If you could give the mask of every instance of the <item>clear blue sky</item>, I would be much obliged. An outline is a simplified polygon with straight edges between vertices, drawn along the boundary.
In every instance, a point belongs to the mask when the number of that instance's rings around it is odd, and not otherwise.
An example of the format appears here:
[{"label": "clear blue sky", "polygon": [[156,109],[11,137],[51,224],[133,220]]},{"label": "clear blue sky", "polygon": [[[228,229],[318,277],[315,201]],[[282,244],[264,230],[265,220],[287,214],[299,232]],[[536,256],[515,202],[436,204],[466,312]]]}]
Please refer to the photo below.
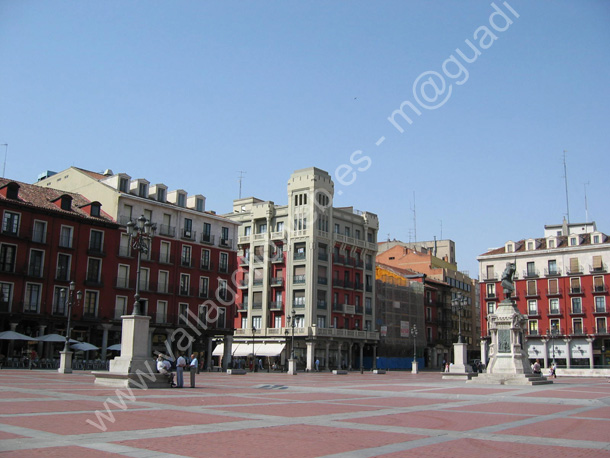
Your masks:
[{"label": "clear blue sky", "polygon": [[[69,1],[1,0],[0,5],[0,140],[0,158],[7,152],[5,176],[32,183],[43,170],[58,171],[72,165],[96,171],[108,169],[207,196],[207,208],[222,213],[231,211],[232,199],[239,197],[238,171],[245,171],[242,194],[286,204],[286,184],[291,171],[313,165],[333,174],[337,193],[334,204],[378,213],[380,220],[380,240],[389,237],[406,241],[450,238],[456,242],[459,268],[477,277],[476,256],[509,240],[542,236],[544,224],[559,223],[567,213],[562,156],[566,149],[570,221],[585,221],[585,188],[589,215],[603,232],[610,233],[609,195],[610,93],[610,1],[495,1],[505,18],[487,1],[153,1]],[[387,118],[406,101],[405,112],[413,123],[395,117],[402,134]],[[351,158],[355,175],[341,165],[350,165]]]}]

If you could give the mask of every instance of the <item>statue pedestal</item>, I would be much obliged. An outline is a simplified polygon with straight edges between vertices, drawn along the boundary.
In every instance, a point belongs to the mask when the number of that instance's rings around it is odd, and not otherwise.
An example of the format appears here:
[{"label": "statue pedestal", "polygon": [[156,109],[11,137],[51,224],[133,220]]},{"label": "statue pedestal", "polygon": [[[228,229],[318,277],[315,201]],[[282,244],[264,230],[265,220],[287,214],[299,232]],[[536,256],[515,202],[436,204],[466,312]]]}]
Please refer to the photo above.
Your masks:
[{"label": "statue pedestal", "polygon": [[138,388],[145,389],[170,387],[167,376],[157,372],[155,360],[148,353],[149,325],[151,317],[138,315],[127,315],[122,317],[121,355],[110,361],[109,371],[95,371],[95,384],[105,386]]},{"label": "statue pedestal", "polygon": [[289,359],[288,362],[288,372],[286,372],[290,375],[297,375],[296,364],[296,360],[294,359]]},{"label": "statue pedestal", "polygon": [[527,323],[527,317],[519,313],[515,303],[510,298],[506,298],[499,305],[495,313],[488,315],[488,330],[491,334],[490,357],[486,372],[473,379],[468,383],[506,384],[527,384],[532,385],[536,384],[553,383],[544,377],[533,374],[531,368],[528,357],[524,349],[524,336]]},{"label": "statue pedestal", "polygon": [[60,367],[58,368],[58,372],[66,374],[67,373],[72,373],[72,360],[73,352],[69,351],[60,351]]},{"label": "statue pedestal", "polygon": [[413,362],[412,360],[412,374],[417,374],[418,372],[418,363],[415,359]]},{"label": "statue pedestal", "polygon": [[473,372],[470,365],[466,364],[467,358],[467,343],[453,343],[454,361],[453,365],[450,365],[450,373],[461,373],[459,374],[469,373]]}]

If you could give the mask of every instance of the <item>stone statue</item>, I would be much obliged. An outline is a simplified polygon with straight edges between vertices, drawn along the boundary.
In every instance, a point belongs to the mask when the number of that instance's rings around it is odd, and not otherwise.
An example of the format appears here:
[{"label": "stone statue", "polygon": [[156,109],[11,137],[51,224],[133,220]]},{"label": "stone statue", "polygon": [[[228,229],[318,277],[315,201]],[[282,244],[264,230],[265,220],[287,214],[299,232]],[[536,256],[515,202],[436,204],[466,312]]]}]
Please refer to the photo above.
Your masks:
[{"label": "stone statue", "polygon": [[501,285],[505,293],[505,298],[510,298],[515,288],[513,278],[516,271],[516,267],[515,263],[507,262],[506,267],[502,275],[501,280]]}]

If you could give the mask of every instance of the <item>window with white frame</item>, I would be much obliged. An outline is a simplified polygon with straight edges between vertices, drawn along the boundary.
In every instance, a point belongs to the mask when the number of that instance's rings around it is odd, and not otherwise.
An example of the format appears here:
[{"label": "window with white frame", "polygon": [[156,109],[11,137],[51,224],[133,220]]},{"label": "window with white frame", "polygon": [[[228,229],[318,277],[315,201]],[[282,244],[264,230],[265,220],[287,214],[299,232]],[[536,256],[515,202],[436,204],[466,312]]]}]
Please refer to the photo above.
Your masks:
[{"label": "window with white frame", "polygon": [[554,328],[556,331],[558,336],[561,332],[560,319],[551,319],[549,323],[549,329],[553,330]]},{"label": "window with white frame", "polygon": [[38,243],[45,243],[46,241],[47,222],[38,220],[35,220],[33,224],[32,241]]},{"label": "window with white frame", "polygon": [[68,226],[63,226],[62,224],[60,231],[59,246],[65,248],[72,248],[73,228],[74,227]]},{"label": "window with white frame", "polygon": [[53,292],[53,307],[52,311],[53,315],[65,316],[67,312],[67,305],[68,297],[67,299],[68,288],[63,287],[59,286],[55,286]]},{"label": "window with white frame", "polygon": [[219,259],[219,271],[223,273],[227,273],[228,271],[228,254],[221,251]]},{"label": "window with white frame", "polygon": [[582,313],[582,298],[580,297],[573,297],[572,299],[571,297],[572,307],[572,313],[574,314],[578,314]]},{"label": "window with white frame", "polygon": [[117,278],[117,282],[116,287],[119,288],[129,288],[129,273],[130,267],[129,265],[119,264],[118,267]]},{"label": "window with white frame", "polygon": [[148,268],[141,267],[140,270],[140,278],[139,287],[141,291],[149,291],[150,283],[150,269]]},{"label": "window with white frame", "polygon": [[178,324],[184,324],[186,325],[189,321],[189,314],[188,312],[189,308],[187,303],[179,303],[178,305],[179,311]]},{"label": "window with white frame", "polygon": [[204,276],[200,277],[199,286],[199,297],[204,298],[210,297],[209,296],[209,278],[207,277],[202,277]]},{"label": "window with white frame", "polygon": [[[495,298],[496,296],[496,284],[494,283],[488,283],[486,284],[487,296],[485,297],[491,298]],[[431,295],[431,293],[429,290],[426,294]]]},{"label": "window with white frame", "polygon": [[606,305],[605,296],[596,296],[595,299],[595,313],[605,313],[606,311]]},{"label": "window with white frame", "polygon": [[162,293],[169,293],[169,271],[164,271],[160,270],[158,273],[158,287],[157,292]]},{"label": "window with white frame", "polygon": [[3,217],[2,233],[13,235],[17,235],[19,231],[20,217],[21,215],[18,213],[9,211],[5,211]]},{"label": "window with white frame", "polygon": [[89,250],[99,253],[103,251],[103,242],[104,232],[96,230],[90,230]]},{"label": "window with white frame", "polygon": [[549,314],[559,314],[560,312],[559,299],[557,298],[552,298],[550,299],[549,300]]},{"label": "window with white frame", "polygon": [[186,296],[190,295],[190,274],[186,274],[182,273],[184,274],[180,274],[180,289],[179,291],[180,295]]},{"label": "window with white frame", "polygon": [[241,320],[241,329],[247,329],[248,324],[247,319],[247,317],[242,317]]},{"label": "window with white frame", "polygon": [[607,325],[606,318],[604,317],[597,317],[596,320],[596,332],[599,334],[605,334],[607,331]]},{"label": "window with white frame", "polygon": [[273,327],[277,329],[282,328],[282,317],[278,315],[277,314],[274,318],[274,325]]},{"label": "window with white frame", "polygon": [[528,315],[538,315],[538,309],[537,300],[528,300]]},{"label": "window with white frame", "polygon": [[496,302],[488,302],[487,305],[487,314],[491,314],[495,313],[496,307]]},{"label": "window with white frame", "polygon": [[528,323],[528,331],[529,335],[538,335],[538,320],[529,320]]},{"label": "window with white frame", "polygon": [[122,315],[127,315],[128,311],[127,309],[128,305],[128,297],[124,296],[116,296],[115,302],[114,317],[115,320],[120,320]]},{"label": "window with white frame", "polygon": [[202,249],[201,256],[201,268],[207,270],[211,270],[210,259],[210,251],[206,249]]},{"label": "window with white frame", "polygon": [[0,282],[0,311],[5,312],[10,312],[13,295],[13,283]]},{"label": "window with white frame", "polygon": [[30,257],[28,267],[28,275],[30,276],[39,278],[43,276],[44,255],[44,251],[40,250],[32,249],[30,252]]},{"label": "window with white frame", "polygon": [[191,263],[191,259],[192,247],[188,245],[183,245],[182,247],[181,260],[181,265],[186,267],[190,267]]},{"label": "window with white frame", "polygon": [[84,296],[83,311],[83,315],[89,317],[97,316],[98,303],[99,295],[98,291],[86,290]]},{"label": "window with white frame", "polygon": [[220,301],[227,301],[228,299],[227,281],[219,278],[218,282],[217,299]]},{"label": "window with white frame", "polygon": [[92,283],[100,283],[101,279],[101,273],[102,259],[89,257],[87,263],[87,267],[86,278],[87,282]]},{"label": "window with white frame", "polygon": [[576,318],[572,319],[572,334],[578,335],[582,335],[583,333],[583,323],[582,318]]},{"label": "window with white frame", "polygon": [[262,327],[262,318],[259,316],[256,316],[252,317],[252,326],[258,330],[260,330]]},{"label": "window with white frame", "polygon": [[159,324],[163,323],[167,323],[167,316],[168,302],[164,300],[158,300],[157,303],[157,309],[155,318],[155,322]]},{"label": "window with white frame", "polygon": [[59,253],[58,256],[57,261],[56,276],[56,280],[61,281],[67,281],[70,279],[71,259],[71,255],[62,253]]},{"label": "window with white frame", "polygon": [[13,245],[5,244],[0,244],[0,272],[15,272],[17,246]]}]

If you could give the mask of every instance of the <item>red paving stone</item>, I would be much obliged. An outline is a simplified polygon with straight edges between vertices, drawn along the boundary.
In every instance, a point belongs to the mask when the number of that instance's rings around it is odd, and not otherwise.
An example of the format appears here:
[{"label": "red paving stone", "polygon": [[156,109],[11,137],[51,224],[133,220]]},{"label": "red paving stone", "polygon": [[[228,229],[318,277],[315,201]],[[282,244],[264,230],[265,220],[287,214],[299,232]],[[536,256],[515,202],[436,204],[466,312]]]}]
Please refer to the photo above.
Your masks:
[{"label": "red paving stone", "polygon": [[144,398],[140,398],[141,401],[167,405],[186,406],[198,406],[203,407],[222,406],[240,404],[268,404],[270,400],[266,399],[241,397],[237,396],[190,396],[186,397],[158,398],[152,398],[148,399]]},{"label": "red paving stone", "polygon": [[13,391],[0,391],[0,399],[10,399],[31,398],[31,399],[48,398],[52,397],[46,394],[36,393],[25,393]]},{"label": "red paving stone", "polygon": [[101,423],[93,412],[88,414],[83,413],[66,415],[47,415],[22,417],[0,418],[0,426],[6,424],[63,435],[86,434],[100,432],[99,428],[86,422],[89,420],[97,425],[104,424],[109,432],[162,428],[174,426],[199,425],[236,421],[240,419],[225,416],[166,410],[161,413],[157,412],[153,414],[145,411],[132,411],[126,412],[122,411],[112,412],[114,419],[114,423],[102,419]]},{"label": "red paving stone", "polygon": [[500,402],[494,403],[485,403],[454,407],[449,407],[444,410],[455,410],[473,412],[477,412],[498,413],[532,415],[536,416],[543,415],[547,415],[574,409],[576,409],[581,406],[569,405],[557,405],[537,403],[532,403]]},{"label": "red paving stone", "polygon": [[476,458],[480,457],[499,458],[536,458],[540,457],[557,458],[610,458],[610,452],[594,449],[584,449],[557,447],[550,445],[538,445],[509,442],[483,441],[475,439],[460,439],[456,440],[395,453],[377,455],[373,458],[433,458],[466,457]]},{"label": "red paving stone", "polygon": [[[360,397],[360,395],[339,394],[327,393],[300,393],[291,391],[293,392],[274,392],[260,396],[266,400],[282,400],[305,401],[333,401],[345,399],[371,399],[371,397]],[[377,397],[372,399],[378,399]]]},{"label": "red paving stone", "polygon": [[593,441],[607,442],[609,438],[607,421],[601,421],[571,418],[560,418],[536,423],[521,427],[511,428],[497,432],[497,434],[504,434],[530,436],[549,438]]},{"label": "red paving stone", "polygon": [[122,454],[118,454],[95,450],[87,448],[75,446],[69,446],[67,447],[51,447],[36,449],[32,449],[16,451],[0,452],[0,457],[21,458],[34,458],[38,457],[45,458],[81,458],[85,456],[88,458],[107,458],[126,457]]},{"label": "red paving stone", "polygon": [[527,418],[526,416],[508,415],[495,415],[480,413],[463,413],[444,411],[422,411],[388,415],[368,418],[358,418],[347,420],[343,422],[402,427],[419,428],[439,430],[458,431],[467,431],[487,426],[495,425]]},{"label": "red paving stone", "polygon": [[383,398],[372,398],[334,401],[334,403],[354,404],[361,405],[370,405],[382,407],[397,407],[404,408],[409,407],[452,403],[458,401],[449,401],[442,399],[433,399],[410,397],[399,397]]},{"label": "red paving stone", "polygon": [[561,389],[559,390],[547,390],[538,392],[530,393],[523,394],[518,396],[527,397],[533,397],[542,398],[546,397],[553,398],[576,399],[599,399],[610,396],[610,394],[606,393],[586,392],[578,390],[567,390]]},{"label": "red paving stone", "polygon": [[[3,402],[0,405],[0,414],[4,415],[9,414],[42,413],[49,412],[91,411],[102,408],[101,402],[89,401],[59,400],[48,400],[44,402],[32,401],[25,401]],[[145,406],[140,406],[134,403],[126,403],[127,408],[145,408]],[[112,411],[120,408],[110,405]]]},{"label": "red paving stone", "polygon": [[428,388],[425,392],[430,392],[446,394],[453,394],[476,395],[486,395],[503,394],[515,390],[507,389],[502,389],[482,387],[466,387],[464,388],[433,388],[435,389]]},{"label": "red paving stone", "polygon": [[[26,436],[19,435],[10,433],[2,431],[0,431],[0,440],[13,439],[18,438],[22,438]],[[0,443],[0,450],[2,449],[2,445]]]},{"label": "red paving stone", "polygon": [[571,414],[575,417],[588,418],[610,419],[610,407],[602,407],[597,409],[579,413]]},{"label": "red paving stone", "polygon": [[382,407],[367,407],[343,405],[328,403],[292,403],[288,404],[265,405],[257,406],[249,406],[227,407],[221,410],[253,414],[278,416],[291,418],[348,413],[362,411],[371,411],[378,410]]},{"label": "red paving stone", "polygon": [[311,458],[339,453],[346,453],[356,450],[415,440],[424,437],[409,434],[372,431],[304,425],[283,426],[242,430],[237,434],[233,432],[218,432],[213,434],[213,440],[206,434],[185,435],[180,437],[181,445],[177,448],[175,442],[170,440],[154,441],[147,440],[123,441],[118,444],[166,453],[178,453],[179,455],[197,458],[205,456],[214,457],[244,457],[251,458],[288,457]]}]

